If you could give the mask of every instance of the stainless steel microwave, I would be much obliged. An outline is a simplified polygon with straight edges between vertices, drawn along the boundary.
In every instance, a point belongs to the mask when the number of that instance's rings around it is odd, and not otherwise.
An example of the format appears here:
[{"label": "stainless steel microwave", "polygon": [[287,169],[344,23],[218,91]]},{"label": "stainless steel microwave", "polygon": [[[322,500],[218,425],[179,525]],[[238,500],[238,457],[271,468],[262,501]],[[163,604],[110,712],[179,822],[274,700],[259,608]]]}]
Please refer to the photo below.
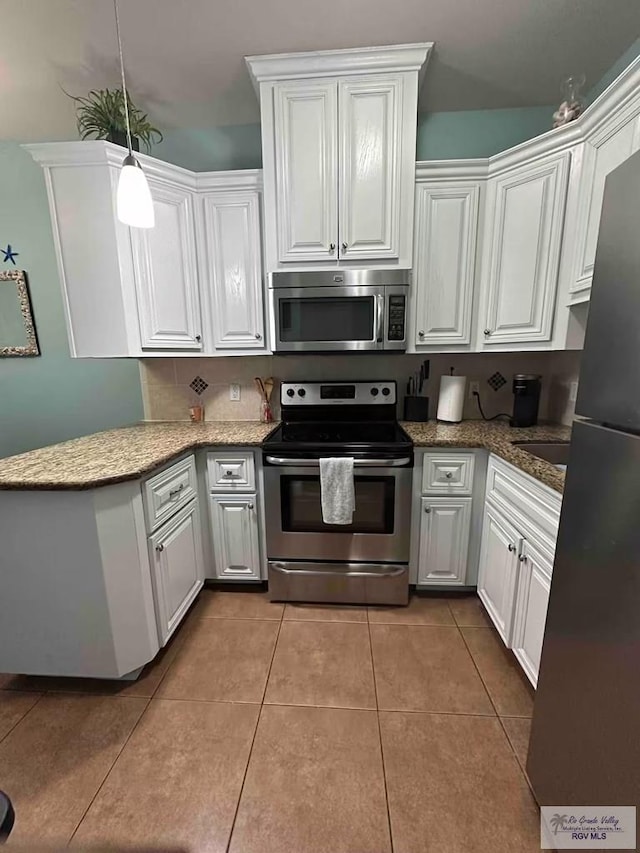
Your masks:
[{"label": "stainless steel microwave", "polygon": [[410,270],[340,270],[327,272],[277,272],[272,274],[270,284],[272,335],[275,352],[399,351],[406,350],[407,316]]}]

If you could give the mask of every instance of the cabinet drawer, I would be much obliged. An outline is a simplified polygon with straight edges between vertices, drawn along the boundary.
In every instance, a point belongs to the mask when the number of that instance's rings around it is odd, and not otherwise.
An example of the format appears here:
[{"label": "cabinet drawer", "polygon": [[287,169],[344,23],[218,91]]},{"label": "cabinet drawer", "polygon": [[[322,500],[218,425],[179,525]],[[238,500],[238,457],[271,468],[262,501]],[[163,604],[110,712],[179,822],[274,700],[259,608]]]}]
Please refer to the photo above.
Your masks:
[{"label": "cabinet drawer", "polygon": [[490,455],[487,473],[486,497],[503,510],[521,530],[526,538],[532,538],[553,555],[555,551],[562,499],[560,494],[552,490],[498,457]]},{"label": "cabinet drawer", "polygon": [[207,458],[208,478],[209,491],[240,492],[255,491],[255,474],[254,457],[252,451],[243,453],[209,453]]},{"label": "cabinet drawer", "polygon": [[473,486],[474,454],[470,453],[440,454],[432,453],[424,453],[423,470],[422,493],[430,495],[471,495]]},{"label": "cabinet drawer", "polygon": [[173,516],[179,509],[187,504],[197,493],[197,482],[194,456],[188,456],[145,482],[144,489],[146,517],[148,532],[152,532],[161,524]]}]

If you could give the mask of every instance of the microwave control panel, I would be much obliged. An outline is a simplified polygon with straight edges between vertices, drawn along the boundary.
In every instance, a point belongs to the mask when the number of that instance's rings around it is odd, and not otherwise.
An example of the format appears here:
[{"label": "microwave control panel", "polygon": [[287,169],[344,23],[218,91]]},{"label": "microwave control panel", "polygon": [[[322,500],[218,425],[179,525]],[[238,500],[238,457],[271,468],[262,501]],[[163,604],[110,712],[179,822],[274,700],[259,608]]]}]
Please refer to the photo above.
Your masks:
[{"label": "microwave control panel", "polygon": [[389,295],[388,300],[388,320],[387,337],[389,341],[405,341],[405,335],[406,301],[406,295]]}]

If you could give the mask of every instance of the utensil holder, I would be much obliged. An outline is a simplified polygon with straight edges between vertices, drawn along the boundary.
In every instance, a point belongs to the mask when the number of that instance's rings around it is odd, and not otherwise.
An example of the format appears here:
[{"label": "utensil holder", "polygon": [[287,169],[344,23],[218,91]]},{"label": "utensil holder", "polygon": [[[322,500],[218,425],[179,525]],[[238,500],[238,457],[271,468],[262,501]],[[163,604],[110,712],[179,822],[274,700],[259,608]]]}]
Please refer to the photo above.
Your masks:
[{"label": "utensil holder", "polygon": [[429,397],[417,396],[410,396],[406,395],[404,399],[404,420],[414,422],[426,422],[429,418]]}]

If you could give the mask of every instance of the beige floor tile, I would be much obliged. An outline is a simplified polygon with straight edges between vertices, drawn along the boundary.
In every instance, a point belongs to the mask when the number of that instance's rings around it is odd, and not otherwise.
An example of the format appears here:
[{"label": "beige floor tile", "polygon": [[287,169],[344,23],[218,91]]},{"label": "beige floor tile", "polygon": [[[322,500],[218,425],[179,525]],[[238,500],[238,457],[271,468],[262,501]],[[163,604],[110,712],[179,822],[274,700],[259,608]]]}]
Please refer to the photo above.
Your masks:
[{"label": "beige floor tile", "polygon": [[302,853],[387,853],[390,849],[380,746],[376,714],[369,711],[264,706],[261,715],[230,846],[230,853],[282,853],[287,850]]},{"label": "beige floor tile", "polygon": [[2,788],[10,794],[16,810],[17,819],[11,839],[16,842],[67,843],[145,708],[148,701],[137,697],[61,696],[44,696],[0,744],[0,776]]},{"label": "beige floor tile", "polygon": [[[7,690],[0,692],[0,740],[2,740],[39,700],[42,695],[34,692],[27,692],[23,693],[17,691]],[[0,781],[2,774],[0,768]]]},{"label": "beige floor tile", "polygon": [[348,622],[367,623],[367,608],[351,605],[290,604],[285,605],[284,620],[308,621]]},{"label": "beige floor tile", "polygon": [[218,619],[201,619],[195,623],[185,640],[159,688],[157,695],[164,698],[261,703],[280,623],[275,621]]},{"label": "beige floor tile", "polygon": [[440,597],[430,597],[413,595],[407,607],[385,606],[386,607],[368,607],[369,619],[370,623],[384,624],[451,625],[455,624],[448,605],[447,599]]},{"label": "beige floor tile", "polygon": [[284,621],[282,625],[268,683],[265,702],[272,704],[312,705],[345,708],[376,708],[368,625],[344,623]]},{"label": "beige floor tile", "polygon": [[509,717],[502,717],[502,722],[512,746],[523,768],[525,767],[527,757],[531,728],[531,718]]},{"label": "beige floor tile", "polygon": [[394,853],[533,853],[539,853],[539,821],[537,807],[498,720],[490,718],[452,715],[381,713],[380,718],[385,771],[394,848]]},{"label": "beige floor tile", "polygon": [[73,838],[75,844],[105,844],[151,848],[168,847],[224,853],[230,833],[259,712],[258,706],[221,703],[169,701],[153,699]]},{"label": "beige floor tile", "polygon": [[203,590],[200,594],[196,609],[197,617],[212,618],[257,619],[280,621],[285,606],[281,603],[271,602],[267,593],[262,591],[250,592]]},{"label": "beige floor tile", "polygon": [[462,597],[453,597],[449,598],[449,605],[455,621],[459,626],[484,627],[490,626],[491,622],[479,598],[475,594]]},{"label": "beige floor tile", "polygon": [[491,703],[457,628],[448,626],[378,625],[370,624],[375,676],[379,708],[387,710],[402,710],[478,714],[495,714]]},{"label": "beige floor tile", "polygon": [[494,628],[481,628],[463,627],[461,631],[499,715],[527,717],[531,717],[533,709],[533,690],[512,653],[505,647]]}]

